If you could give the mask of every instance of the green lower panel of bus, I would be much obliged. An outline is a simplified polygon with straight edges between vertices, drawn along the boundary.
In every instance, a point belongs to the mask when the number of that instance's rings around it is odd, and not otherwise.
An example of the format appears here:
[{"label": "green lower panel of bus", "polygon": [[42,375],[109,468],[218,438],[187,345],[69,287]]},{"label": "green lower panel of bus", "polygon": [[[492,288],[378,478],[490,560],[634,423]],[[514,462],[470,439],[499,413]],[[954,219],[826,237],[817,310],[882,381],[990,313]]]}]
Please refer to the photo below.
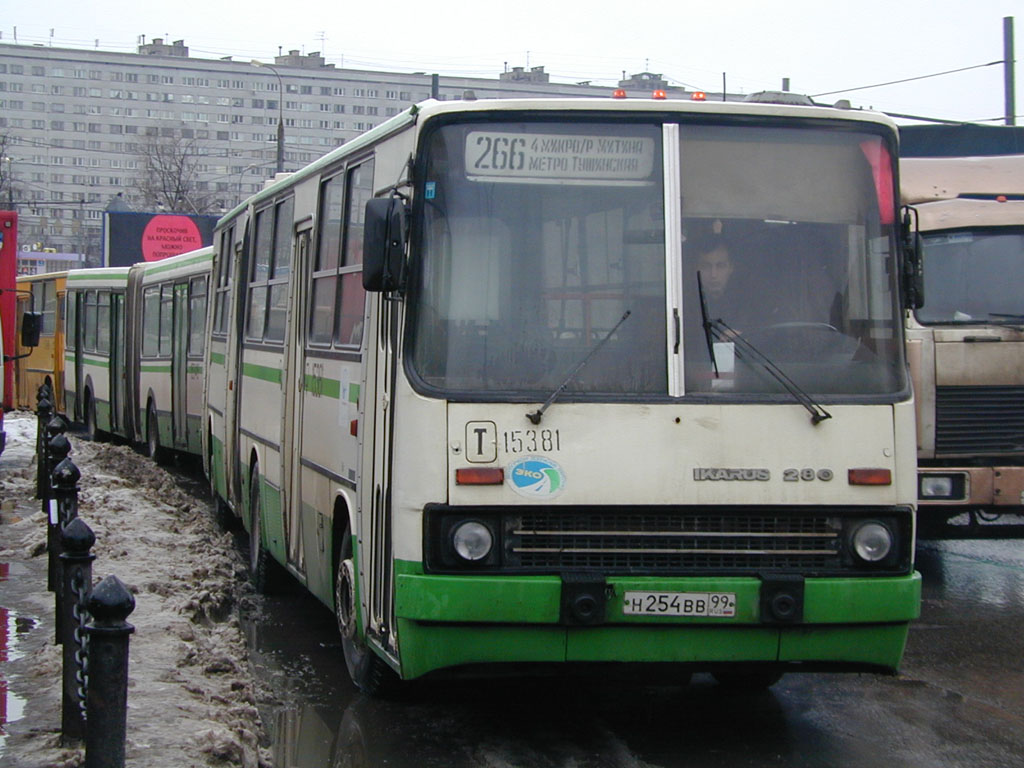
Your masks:
[{"label": "green lower panel of bus", "polygon": [[[759,578],[692,578],[612,577],[603,622],[593,626],[570,626],[560,623],[562,583],[557,576],[473,576],[425,575],[414,571],[419,564],[398,563],[395,598],[403,677],[412,678],[443,667],[502,662],[665,662],[706,663],[742,661],[799,662],[857,666],[866,665],[896,669],[902,656],[909,622],[920,614],[920,575],[871,578],[825,578],[804,580],[803,620],[785,625],[762,623]],[[662,593],[727,593],[735,596],[735,615],[717,618],[628,615],[623,611],[625,592]]]}]

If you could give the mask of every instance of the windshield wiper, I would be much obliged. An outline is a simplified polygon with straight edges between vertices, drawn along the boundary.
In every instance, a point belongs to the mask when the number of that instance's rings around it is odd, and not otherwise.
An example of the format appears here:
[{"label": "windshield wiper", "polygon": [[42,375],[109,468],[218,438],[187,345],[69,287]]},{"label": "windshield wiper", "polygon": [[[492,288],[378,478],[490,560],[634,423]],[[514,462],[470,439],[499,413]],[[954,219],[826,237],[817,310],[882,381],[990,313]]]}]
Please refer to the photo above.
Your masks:
[{"label": "windshield wiper", "polygon": [[719,376],[716,357],[714,351],[714,340],[733,342],[736,355],[742,360],[746,351],[803,406],[810,412],[812,424],[816,425],[820,422],[833,417],[827,411],[802,389],[772,361],[721,319],[710,320],[706,297],[702,284],[701,271],[697,270],[697,283],[700,302],[703,329],[715,377]]},{"label": "windshield wiper", "polygon": [[705,294],[703,288],[701,271],[697,270],[697,282],[700,304],[702,323],[707,347],[714,375],[718,379],[719,374],[716,357],[714,351],[714,342],[712,325],[709,316],[709,312]]},{"label": "windshield wiper", "polygon": [[559,386],[548,398],[537,411],[526,414],[527,418],[535,425],[540,423],[544,413],[557,397],[567,386],[597,351],[601,349],[614,333],[631,314],[631,310],[626,310],[620,319],[608,332],[580,361],[570,372]]},{"label": "windshield wiper", "polygon": [[999,313],[995,312],[989,312],[988,317],[993,319],[1002,320],[1019,323],[1024,322],[1024,314]]}]

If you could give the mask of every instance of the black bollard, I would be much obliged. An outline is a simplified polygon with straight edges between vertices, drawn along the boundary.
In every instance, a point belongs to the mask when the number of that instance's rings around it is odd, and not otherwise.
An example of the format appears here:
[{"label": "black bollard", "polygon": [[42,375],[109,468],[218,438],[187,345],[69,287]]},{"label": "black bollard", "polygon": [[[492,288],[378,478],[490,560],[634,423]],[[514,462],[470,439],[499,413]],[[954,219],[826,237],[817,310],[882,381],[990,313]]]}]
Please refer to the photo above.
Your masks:
[{"label": "black bollard", "polygon": [[53,509],[50,515],[51,524],[48,529],[48,542],[51,589],[55,594],[55,642],[59,644],[63,643],[63,593],[59,586],[63,584],[61,556],[64,550],[62,533],[71,520],[77,518],[78,504],[78,488],[77,483],[80,478],[80,472],[69,456],[70,444],[65,435],[59,435],[51,441],[51,456],[58,461],[51,476],[53,498],[51,502]]},{"label": "black bollard", "polygon": [[129,637],[135,628],[124,620],[135,608],[135,600],[131,593],[116,576],[108,576],[95,587],[88,601],[88,609],[94,620],[86,629],[89,639],[89,664],[90,668],[87,713],[89,726],[86,738],[85,768],[124,768],[125,760]]},{"label": "black bollard", "polygon": [[[59,507],[54,501],[53,484],[55,475],[51,474],[47,479],[46,488],[42,503],[44,512],[47,516],[47,547],[49,556],[48,565],[48,590],[56,593],[61,583],[59,572],[59,556],[61,552],[60,539],[61,526],[68,521],[62,521],[59,516]],[[44,453],[48,466],[55,467],[68,456],[71,450],[70,442],[64,434],[59,433],[47,442]],[[77,482],[77,474],[74,481]]]},{"label": "black bollard", "polygon": [[62,743],[85,739],[85,699],[87,687],[87,653],[85,631],[87,602],[90,598],[91,578],[91,564],[95,557],[89,551],[95,542],[95,534],[81,518],[74,518],[62,532],[62,587],[61,614],[63,654]]},{"label": "black bollard", "polygon": [[46,499],[46,488],[48,481],[48,468],[46,464],[46,428],[52,418],[53,412],[52,402],[46,397],[42,397],[37,404],[37,438],[36,445],[37,467],[37,488],[36,499]]}]

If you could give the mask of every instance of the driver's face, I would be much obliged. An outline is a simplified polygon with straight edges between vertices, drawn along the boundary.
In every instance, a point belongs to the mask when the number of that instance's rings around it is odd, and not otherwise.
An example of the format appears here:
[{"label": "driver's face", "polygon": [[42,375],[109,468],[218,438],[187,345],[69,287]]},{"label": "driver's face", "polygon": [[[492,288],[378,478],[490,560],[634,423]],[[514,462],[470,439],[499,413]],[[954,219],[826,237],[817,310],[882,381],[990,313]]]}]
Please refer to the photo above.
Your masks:
[{"label": "driver's face", "polygon": [[702,255],[698,259],[698,269],[701,274],[701,280],[703,288],[708,295],[715,297],[720,296],[725,290],[733,271],[733,266],[727,250],[724,246],[720,246]]}]

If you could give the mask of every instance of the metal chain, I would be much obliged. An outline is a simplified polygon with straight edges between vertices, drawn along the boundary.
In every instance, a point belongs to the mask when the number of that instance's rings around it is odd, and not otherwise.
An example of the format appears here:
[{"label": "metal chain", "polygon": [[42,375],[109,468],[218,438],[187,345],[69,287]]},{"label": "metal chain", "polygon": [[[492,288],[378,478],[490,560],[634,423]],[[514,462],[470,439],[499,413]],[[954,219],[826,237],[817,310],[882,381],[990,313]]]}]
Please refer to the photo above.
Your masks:
[{"label": "metal chain", "polygon": [[72,580],[72,588],[75,599],[72,608],[72,614],[76,624],[73,635],[76,648],[75,653],[77,690],[78,702],[83,721],[85,720],[88,689],[88,651],[89,639],[87,634],[84,630],[89,617],[86,602],[89,596],[81,568],[76,568]]}]

